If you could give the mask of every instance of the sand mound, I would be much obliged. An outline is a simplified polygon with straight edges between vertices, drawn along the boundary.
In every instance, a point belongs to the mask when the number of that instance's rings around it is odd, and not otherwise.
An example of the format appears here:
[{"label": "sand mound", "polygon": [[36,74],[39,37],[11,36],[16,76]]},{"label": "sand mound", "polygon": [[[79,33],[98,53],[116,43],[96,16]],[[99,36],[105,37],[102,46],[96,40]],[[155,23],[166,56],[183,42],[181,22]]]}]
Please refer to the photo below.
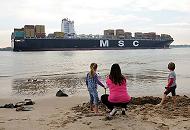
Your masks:
[{"label": "sand mound", "polygon": [[[79,113],[86,114],[93,113],[90,109],[90,103],[89,102],[87,103],[83,103],[82,105],[78,105],[74,107],[72,107],[72,109],[75,113]],[[99,106],[99,110],[100,112],[104,112],[105,114],[106,110],[106,106],[104,104],[100,103]]]},{"label": "sand mound", "polygon": [[[164,118],[173,118],[181,116],[183,117],[190,118],[190,98],[184,95],[185,96],[176,96],[177,105],[174,109],[173,104],[173,102],[172,97],[168,96],[163,106],[159,107],[156,106],[156,104],[160,103],[161,99],[162,98],[150,96],[133,98],[129,105],[128,104],[127,111],[128,113],[132,113],[138,115],[147,115],[152,117],[156,116],[160,116]],[[83,104],[73,107],[72,109],[75,113],[79,113],[84,114],[84,116],[90,113],[92,113],[90,110],[90,104],[88,103],[83,103]],[[100,112],[106,113],[107,111],[105,107],[102,103],[100,103],[99,108]]]},{"label": "sand mound", "polygon": [[133,96],[131,103],[131,104],[136,105],[152,104],[155,105],[160,103],[161,99],[162,98],[150,96],[146,96],[144,97],[140,97],[134,98]]}]

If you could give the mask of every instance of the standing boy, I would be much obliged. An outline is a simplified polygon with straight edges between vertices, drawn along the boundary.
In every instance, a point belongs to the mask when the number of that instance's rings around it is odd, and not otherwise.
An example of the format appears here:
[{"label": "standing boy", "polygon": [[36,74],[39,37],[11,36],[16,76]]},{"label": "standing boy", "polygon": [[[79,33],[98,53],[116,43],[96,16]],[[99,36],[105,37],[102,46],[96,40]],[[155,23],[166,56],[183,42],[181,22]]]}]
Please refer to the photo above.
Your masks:
[{"label": "standing boy", "polygon": [[176,106],[176,90],[175,92],[176,88],[176,85],[177,87],[176,82],[176,75],[174,69],[175,71],[175,64],[172,62],[171,61],[168,65],[168,70],[169,68],[170,72],[168,76],[168,83],[166,87],[165,86],[166,92],[165,90],[161,103],[156,106],[160,106],[163,105],[163,104],[165,100],[167,95],[171,92],[172,94],[173,102],[174,104],[172,105]]}]

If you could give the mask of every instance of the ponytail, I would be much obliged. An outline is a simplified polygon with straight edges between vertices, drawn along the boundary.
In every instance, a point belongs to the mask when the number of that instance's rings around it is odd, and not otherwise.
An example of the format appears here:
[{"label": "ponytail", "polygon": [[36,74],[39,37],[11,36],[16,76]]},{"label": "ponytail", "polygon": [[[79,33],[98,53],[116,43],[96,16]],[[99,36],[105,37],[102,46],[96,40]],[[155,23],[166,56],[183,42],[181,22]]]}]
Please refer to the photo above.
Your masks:
[{"label": "ponytail", "polygon": [[90,77],[93,77],[95,74],[95,72],[97,68],[97,64],[95,63],[91,63],[90,68]]}]

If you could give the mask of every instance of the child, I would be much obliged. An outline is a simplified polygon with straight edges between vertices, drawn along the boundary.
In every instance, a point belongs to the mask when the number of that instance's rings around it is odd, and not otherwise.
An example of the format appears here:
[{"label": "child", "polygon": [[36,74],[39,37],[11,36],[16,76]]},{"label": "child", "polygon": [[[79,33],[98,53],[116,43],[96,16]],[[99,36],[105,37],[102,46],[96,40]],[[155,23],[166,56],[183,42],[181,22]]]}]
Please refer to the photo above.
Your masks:
[{"label": "child", "polygon": [[97,84],[98,84],[103,87],[105,88],[105,86],[100,82],[96,73],[97,68],[97,64],[95,63],[91,63],[90,67],[90,71],[87,75],[86,80],[86,84],[89,92],[90,98],[90,107],[92,111],[93,109],[96,114],[98,113],[98,103],[99,101],[97,89]]},{"label": "child", "polygon": [[165,90],[161,103],[156,106],[159,106],[163,105],[163,104],[165,100],[167,95],[171,92],[172,94],[174,108],[176,105],[176,96],[175,98],[176,94],[175,90],[177,85],[176,84],[176,75],[174,69],[175,71],[175,64],[172,62],[171,61],[168,65],[168,70],[169,68],[170,72],[168,76],[168,83],[166,87],[165,86],[166,92]]}]

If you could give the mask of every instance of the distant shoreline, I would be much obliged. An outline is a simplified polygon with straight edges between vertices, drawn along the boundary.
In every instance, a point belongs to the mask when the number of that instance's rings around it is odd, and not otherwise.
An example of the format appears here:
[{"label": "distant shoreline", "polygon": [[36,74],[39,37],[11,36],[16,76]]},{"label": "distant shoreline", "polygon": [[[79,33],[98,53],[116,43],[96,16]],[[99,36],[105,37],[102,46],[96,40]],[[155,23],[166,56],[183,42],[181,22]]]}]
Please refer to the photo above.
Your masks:
[{"label": "distant shoreline", "polygon": [[5,48],[0,48],[0,51],[12,51],[12,47],[7,47]]},{"label": "distant shoreline", "polygon": [[190,45],[170,45],[170,47],[175,48],[189,48],[190,46]]}]

